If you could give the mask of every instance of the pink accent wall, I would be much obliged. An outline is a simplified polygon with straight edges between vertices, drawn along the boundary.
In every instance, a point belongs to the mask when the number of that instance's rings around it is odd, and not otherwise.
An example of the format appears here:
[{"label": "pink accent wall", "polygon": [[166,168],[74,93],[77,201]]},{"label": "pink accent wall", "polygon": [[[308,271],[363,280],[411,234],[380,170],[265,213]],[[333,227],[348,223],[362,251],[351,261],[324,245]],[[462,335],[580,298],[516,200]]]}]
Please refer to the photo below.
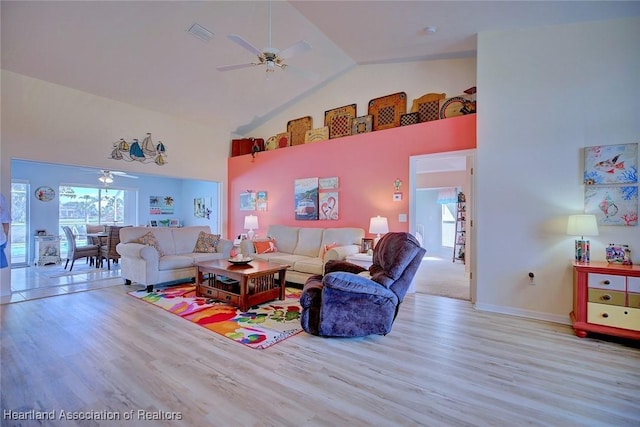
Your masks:
[{"label": "pink accent wall", "polygon": [[[429,122],[257,153],[254,159],[250,154],[228,158],[229,208],[227,237],[233,237],[248,230],[243,229],[245,215],[253,214],[258,216],[260,229],[255,234],[264,237],[270,224],[320,228],[331,227],[363,227],[368,237],[369,218],[378,215],[388,217],[390,231],[408,231],[408,222],[399,223],[397,214],[404,213],[409,214],[409,156],[472,149],[476,148],[476,114]],[[313,178],[339,177],[338,194],[339,220],[300,221],[295,219],[294,182],[298,178]],[[240,211],[240,194],[248,190],[267,192],[268,208],[266,212]],[[401,180],[402,201],[393,201],[394,182],[397,178]]]}]

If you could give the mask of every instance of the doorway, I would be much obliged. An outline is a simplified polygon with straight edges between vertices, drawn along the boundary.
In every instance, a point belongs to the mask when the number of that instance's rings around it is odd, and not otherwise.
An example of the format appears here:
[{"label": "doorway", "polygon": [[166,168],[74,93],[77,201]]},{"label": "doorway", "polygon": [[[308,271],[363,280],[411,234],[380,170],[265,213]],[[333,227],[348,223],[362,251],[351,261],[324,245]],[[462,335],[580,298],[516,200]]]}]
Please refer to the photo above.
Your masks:
[{"label": "doorway", "polygon": [[[410,202],[409,229],[412,234],[416,235],[427,252],[416,275],[415,284],[416,292],[474,301],[475,291],[471,280],[473,276],[472,229],[468,230],[466,253],[464,261],[455,258],[448,229],[454,229],[454,224],[447,214],[455,211],[454,198],[460,191],[466,196],[468,220],[473,218],[472,204],[473,198],[473,166],[475,158],[475,149],[462,151],[415,156],[410,158]],[[450,202],[445,197],[451,192]]]}]

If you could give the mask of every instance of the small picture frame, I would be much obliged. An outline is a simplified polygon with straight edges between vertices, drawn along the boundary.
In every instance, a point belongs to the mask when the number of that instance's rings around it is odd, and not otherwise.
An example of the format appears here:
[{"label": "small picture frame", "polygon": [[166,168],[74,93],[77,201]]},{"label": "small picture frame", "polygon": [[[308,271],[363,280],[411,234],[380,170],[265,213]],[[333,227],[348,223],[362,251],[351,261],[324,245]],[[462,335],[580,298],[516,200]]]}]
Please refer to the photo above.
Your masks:
[{"label": "small picture frame", "polygon": [[363,253],[368,253],[370,249],[371,250],[373,249],[374,239],[368,238],[362,238],[361,244],[361,248],[360,252]]},{"label": "small picture frame", "polygon": [[623,244],[615,244],[611,243],[606,249],[606,258],[607,262],[613,264],[632,265],[631,254],[630,250],[629,245]]},{"label": "small picture frame", "polygon": [[169,226],[169,227],[173,227],[176,228],[180,226],[179,220],[176,218],[172,218],[174,219],[170,219]]},{"label": "small picture frame", "polygon": [[158,227],[158,221],[156,220],[149,220],[149,226],[152,227]]}]

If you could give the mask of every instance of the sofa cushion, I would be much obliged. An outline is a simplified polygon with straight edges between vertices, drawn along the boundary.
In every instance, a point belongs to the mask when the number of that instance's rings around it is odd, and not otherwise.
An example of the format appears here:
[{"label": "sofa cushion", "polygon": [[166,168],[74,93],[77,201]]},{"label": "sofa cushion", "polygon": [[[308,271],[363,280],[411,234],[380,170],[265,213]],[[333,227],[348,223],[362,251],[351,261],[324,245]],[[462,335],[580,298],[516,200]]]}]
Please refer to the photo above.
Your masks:
[{"label": "sofa cushion", "polygon": [[213,253],[217,252],[217,248],[220,238],[220,234],[212,234],[200,231],[196,242],[192,252],[197,253]]},{"label": "sofa cushion", "polygon": [[295,263],[302,260],[309,258],[304,256],[298,255],[294,255],[282,253],[278,253],[280,254],[269,257],[268,261],[272,263],[279,264],[286,264],[290,265],[293,270]]},{"label": "sofa cushion", "polygon": [[152,231],[150,231],[145,234],[132,242],[135,243],[139,243],[148,246],[154,247],[158,252],[160,256],[164,255],[164,253],[161,248],[156,237],[155,236]]},{"label": "sofa cushion", "polygon": [[298,232],[298,240],[295,249],[292,253],[298,255],[302,255],[312,257],[317,257],[321,248],[322,236],[325,229],[319,228],[300,228]]},{"label": "sofa cushion", "polygon": [[[194,245],[198,238],[200,231],[211,235],[211,230],[209,226],[186,226],[188,227],[172,228],[165,228],[171,231],[171,238],[174,244],[175,249],[173,254],[183,254],[192,253],[194,249]],[[163,242],[158,235],[158,237],[162,246]]]},{"label": "sofa cushion", "polygon": [[298,241],[298,234],[299,228],[281,225],[271,225],[268,230],[267,237],[274,239],[279,251],[286,253],[293,254]]}]

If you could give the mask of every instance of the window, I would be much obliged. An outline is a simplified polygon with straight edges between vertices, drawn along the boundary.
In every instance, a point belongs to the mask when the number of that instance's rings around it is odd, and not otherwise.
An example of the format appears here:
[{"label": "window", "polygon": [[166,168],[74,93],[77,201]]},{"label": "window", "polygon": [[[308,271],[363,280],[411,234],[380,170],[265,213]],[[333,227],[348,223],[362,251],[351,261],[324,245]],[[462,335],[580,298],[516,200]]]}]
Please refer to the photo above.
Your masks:
[{"label": "window", "polygon": [[[79,236],[79,244],[84,244],[83,239],[86,239],[86,225],[120,225],[133,224],[137,222],[135,217],[137,210],[136,202],[137,198],[136,191],[113,188],[68,186],[59,186],[59,227],[66,225],[73,229],[74,235]],[[66,243],[64,239],[62,243],[61,254],[66,252]],[[64,232],[60,229],[59,234],[64,236]]]},{"label": "window", "polygon": [[28,217],[29,189],[29,184],[23,181],[13,180],[11,190],[11,225],[10,229],[11,247],[11,267],[24,266],[28,264],[27,255],[28,250],[27,243],[27,232],[28,226],[27,221]]},{"label": "window", "polygon": [[447,247],[453,247],[455,239],[455,217],[456,203],[445,203],[441,205],[441,223],[442,227],[441,238],[441,242],[442,246]]}]

